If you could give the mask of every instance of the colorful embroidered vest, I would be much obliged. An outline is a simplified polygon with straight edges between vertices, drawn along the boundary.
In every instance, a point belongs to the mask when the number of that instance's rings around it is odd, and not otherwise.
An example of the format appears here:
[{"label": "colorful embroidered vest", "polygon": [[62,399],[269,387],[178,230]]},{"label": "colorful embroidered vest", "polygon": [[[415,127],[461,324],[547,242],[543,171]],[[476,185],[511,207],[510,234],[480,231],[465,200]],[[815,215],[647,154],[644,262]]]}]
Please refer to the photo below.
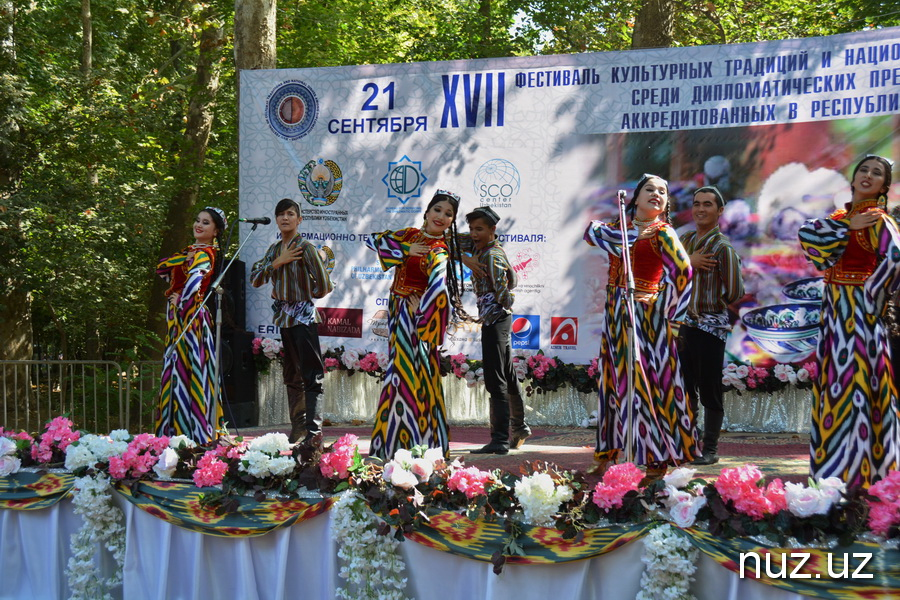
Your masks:
[{"label": "colorful embroidered vest", "polygon": [[[402,265],[396,266],[392,287],[392,293],[402,297],[413,295],[423,295],[428,285],[428,254],[418,257],[408,256]],[[403,242],[408,244],[417,243],[428,245],[433,250],[439,247],[447,250],[447,245],[443,238],[428,238],[417,229],[410,229],[402,239]]]},{"label": "colorful embroidered vest", "polygon": [[[653,294],[659,292],[659,285],[663,272],[663,262],[659,246],[658,231],[666,224],[661,222],[655,228],[655,233],[652,237],[638,240],[631,248],[630,258],[634,276],[636,292],[643,292]],[[620,256],[609,255],[609,285],[625,288],[626,284],[625,274],[622,268],[622,260]]]},{"label": "colorful embroidered vest", "polygon": [[[186,283],[189,270],[192,265],[186,260],[180,265],[171,270],[171,283],[164,296],[168,296],[176,292],[180,294],[183,290]],[[211,263],[211,272],[215,263],[217,251],[214,246],[198,246],[193,247],[194,251],[202,250],[209,256]],[[212,276],[206,276],[202,282],[198,293],[201,298],[204,297],[212,281]],[[186,255],[190,252],[192,248],[188,247],[182,252]]]},{"label": "colorful embroidered vest", "polygon": [[[870,230],[866,229],[849,231],[848,241],[843,253],[836,263],[825,272],[825,283],[843,285],[860,286],[864,284],[867,278],[873,274],[878,262],[878,258],[875,250],[870,243]],[[838,219],[873,210],[883,212],[878,205],[877,200],[868,200],[852,206],[849,210],[841,209],[832,214],[829,218]]]}]

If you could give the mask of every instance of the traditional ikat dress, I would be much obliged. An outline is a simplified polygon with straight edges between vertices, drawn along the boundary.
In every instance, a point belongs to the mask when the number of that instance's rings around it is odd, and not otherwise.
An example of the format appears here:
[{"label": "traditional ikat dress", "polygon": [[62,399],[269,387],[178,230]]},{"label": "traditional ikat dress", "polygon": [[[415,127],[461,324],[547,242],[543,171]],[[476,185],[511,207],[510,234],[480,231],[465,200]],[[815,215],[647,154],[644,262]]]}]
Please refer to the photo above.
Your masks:
[{"label": "traditional ikat dress", "polygon": [[[635,335],[640,357],[634,370],[634,387],[638,405],[631,420],[635,464],[656,466],[662,463],[676,465],[692,460],[698,455],[694,419],[684,387],[671,322],[683,320],[691,294],[691,268],[688,257],[671,225],[659,222],[651,237],[635,241],[637,233],[629,239],[636,291],[653,294],[649,304],[635,301],[637,329]],[[598,428],[596,455],[597,460],[614,458],[618,449],[626,448],[627,344],[628,340],[625,273],[622,268],[622,239],[618,224],[593,221],[584,234],[585,241],[606,251],[610,261],[606,303],[601,335]]]},{"label": "traditional ikat dress", "polygon": [[[443,395],[439,348],[443,342],[450,316],[450,307],[446,281],[448,250],[443,238],[431,238],[416,228],[372,234],[366,243],[369,248],[376,251],[383,270],[395,269],[389,305],[389,360],[376,414],[369,455],[389,460],[399,448],[409,449],[418,445],[442,449],[446,456],[449,451],[449,435]],[[432,249],[425,257],[409,257],[409,248],[412,243],[428,244]],[[420,296],[418,308],[412,311],[408,300],[410,296]]]},{"label": "traditional ikat dress", "polygon": [[[208,414],[214,394],[215,350],[210,311],[205,307],[199,308],[210,284],[217,251],[212,245],[194,245],[158,263],[157,273],[171,284],[165,295],[179,293],[177,306],[167,302],[167,321],[166,354],[164,360],[159,401],[159,413],[156,423],[156,434],[170,436],[182,434],[199,443],[211,440],[215,433]],[[186,326],[188,330],[173,351],[173,346]],[[222,419],[221,406],[217,405],[217,423]]]},{"label": "traditional ikat dress", "polygon": [[[872,199],[837,211],[827,218],[807,221],[799,231],[800,243],[808,259],[817,269],[825,271],[825,285],[821,311],[821,324],[816,356],[820,371],[813,388],[813,398],[810,459],[812,478],[839,477],[849,484],[859,484],[867,488],[897,467],[900,444],[897,392],[893,380],[887,332],[882,319],[890,295],[900,287],[900,238],[895,221]],[[883,215],[874,226],[854,231],[849,229],[850,216],[872,210]]]}]

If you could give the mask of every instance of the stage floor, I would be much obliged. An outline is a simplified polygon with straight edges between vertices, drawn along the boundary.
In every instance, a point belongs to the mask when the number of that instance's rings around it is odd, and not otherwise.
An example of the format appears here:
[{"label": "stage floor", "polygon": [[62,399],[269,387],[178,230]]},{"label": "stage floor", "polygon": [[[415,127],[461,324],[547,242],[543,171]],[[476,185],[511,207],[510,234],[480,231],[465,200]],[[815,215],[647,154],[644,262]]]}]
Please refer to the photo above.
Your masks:
[{"label": "stage floor", "polygon": [[[486,470],[497,468],[519,474],[520,465],[529,461],[545,461],[566,469],[586,470],[593,462],[593,451],[596,429],[552,427],[534,427],[532,435],[520,450],[513,450],[506,456],[468,454],[470,450],[480,447],[489,441],[489,427],[456,426],[451,428],[451,457],[462,457],[464,462]],[[806,483],[809,471],[809,435],[793,433],[723,433],[720,439],[720,462],[710,466],[698,466],[698,476],[716,477],[723,468],[755,463],[769,480],[776,477],[786,481]],[[326,424],[324,428],[326,446],[342,435],[352,433],[359,437],[360,452],[367,454],[371,429],[367,424]],[[262,428],[245,428],[231,433],[255,437],[272,431],[289,433],[289,424]]]}]

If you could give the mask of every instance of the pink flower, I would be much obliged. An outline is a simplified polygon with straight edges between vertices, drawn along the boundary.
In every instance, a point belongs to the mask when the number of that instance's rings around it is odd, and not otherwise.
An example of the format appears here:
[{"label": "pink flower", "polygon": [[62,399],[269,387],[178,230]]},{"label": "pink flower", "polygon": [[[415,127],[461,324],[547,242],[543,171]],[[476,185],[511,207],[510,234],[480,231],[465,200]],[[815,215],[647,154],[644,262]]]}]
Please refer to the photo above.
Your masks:
[{"label": "pink flower", "polygon": [[610,467],[604,475],[602,481],[595,486],[593,497],[593,502],[604,511],[613,508],[621,508],[625,496],[629,491],[636,490],[644,475],[642,471],[632,463],[622,463]]},{"label": "pink flower", "polygon": [[327,370],[331,370],[339,368],[339,361],[335,358],[328,357],[324,359],[324,365]]},{"label": "pink flower", "polygon": [[874,484],[868,490],[869,495],[877,500],[867,500],[870,509],[868,525],[874,533],[884,536],[888,535],[890,528],[895,525],[900,525],[900,471],[889,471],[888,476]]},{"label": "pink flower", "polygon": [[352,434],[346,434],[337,440],[333,446],[331,451],[323,454],[320,460],[320,469],[324,477],[344,479],[348,477],[350,468],[354,462],[357,451],[357,445],[358,437]]},{"label": "pink flower", "polygon": [[258,337],[257,337],[252,340],[252,352],[255,354],[260,354],[261,352],[262,339]]},{"label": "pink flower", "polygon": [[220,485],[228,468],[227,464],[219,459],[214,451],[207,451],[204,455],[198,462],[197,467],[193,474],[193,481],[197,487],[207,487]]},{"label": "pink flower", "polygon": [[803,363],[802,368],[808,372],[811,379],[815,379],[817,376],[819,371],[818,368],[818,364],[814,361],[807,361],[809,362]]},{"label": "pink flower", "polygon": [[72,430],[74,423],[66,417],[61,416],[53,419],[45,426],[46,431],[41,435],[38,443],[32,445],[31,450],[32,459],[42,463],[49,463],[53,458],[54,451],[63,452],[72,442],[77,441],[80,437],[80,433]]},{"label": "pink flower", "polygon": [[588,376],[591,378],[595,378],[598,376],[599,372],[598,358],[596,357],[592,359],[590,364],[587,369]]},{"label": "pink flower", "polygon": [[158,437],[148,433],[142,433],[135,436],[121,455],[110,457],[109,473],[115,479],[122,479],[129,478],[138,479],[150,472],[157,462],[162,454],[169,446],[169,437],[165,436]]},{"label": "pink flower", "polygon": [[776,479],[766,487],[762,487],[762,474],[755,465],[745,465],[741,467],[723,470],[714,485],[717,490],[724,500],[731,501],[738,512],[748,515],[755,520],[759,520],[768,515],[775,514],[787,508],[787,504],[784,487],[780,479]]},{"label": "pink flower", "polygon": [[459,491],[464,493],[469,500],[476,496],[485,494],[485,485],[493,480],[493,476],[489,472],[481,471],[475,467],[469,467],[464,469],[457,469],[452,473],[447,482],[448,488],[453,491]]},{"label": "pink flower", "polygon": [[377,353],[371,352],[359,360],[359,369],[365,372],[369,372],[369,373],[377,371],[379,368]]}]

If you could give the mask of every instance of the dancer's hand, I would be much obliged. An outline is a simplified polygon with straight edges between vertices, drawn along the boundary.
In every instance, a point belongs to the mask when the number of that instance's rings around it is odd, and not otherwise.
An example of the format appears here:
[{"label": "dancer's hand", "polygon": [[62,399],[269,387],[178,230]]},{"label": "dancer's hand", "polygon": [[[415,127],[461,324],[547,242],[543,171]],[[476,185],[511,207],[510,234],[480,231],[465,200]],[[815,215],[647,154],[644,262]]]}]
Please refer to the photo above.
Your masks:
[{"label": "dancer's hand", "polygon": [[285,246],[283,243],[281,252],[272,263],[272,268],[278,268],[284,265],[301,259],[303,255],[303,247],[292,243]]},{"label": "dancer's hand", "polygon": [[648,292],[635,292],[634,297],[635,301],[639,302],[645,305],[649,305],[652,300],[653,300],[656,295]]},{"label": "dancer's hand", "polygon": [[169,303],[174,307],[177,307],[179,300],[179,295],[177,292],[169,295],[168,298]]},{"label": "dancer's hand", "polygon": [[430,246],[416,242],[410,245],[409,252],[409,256],[414,257],[418,257],[427,255],[431,250]]},{"label": "dancer's hand", "polygon": [[407,297],[407,302],[411,312],[414,313],[418,310],[421,298],[417,295],[411,295]]},{"label": "dancer's hand", "polygon": [[873,226],[880,218],[880,213],[873,211],[867,211],[869,212],[859,213],[851,217],[849,225],[850,230],[859,230]]},{"label": "dancer's hand", "polygon": [[715,253],[704,253],[697,251],[690,255],[690,260],[692,268],[696,270],[709,270],[715,267],[717,261],[712,257]]},{"label": "dancer's hand", "polygon": [[472,271],[474,276],[479,278],[483,278],[486,274],[485,270],[479,261],[475,258],[467,255],[462,255],[461,259],[464,265]]}]

